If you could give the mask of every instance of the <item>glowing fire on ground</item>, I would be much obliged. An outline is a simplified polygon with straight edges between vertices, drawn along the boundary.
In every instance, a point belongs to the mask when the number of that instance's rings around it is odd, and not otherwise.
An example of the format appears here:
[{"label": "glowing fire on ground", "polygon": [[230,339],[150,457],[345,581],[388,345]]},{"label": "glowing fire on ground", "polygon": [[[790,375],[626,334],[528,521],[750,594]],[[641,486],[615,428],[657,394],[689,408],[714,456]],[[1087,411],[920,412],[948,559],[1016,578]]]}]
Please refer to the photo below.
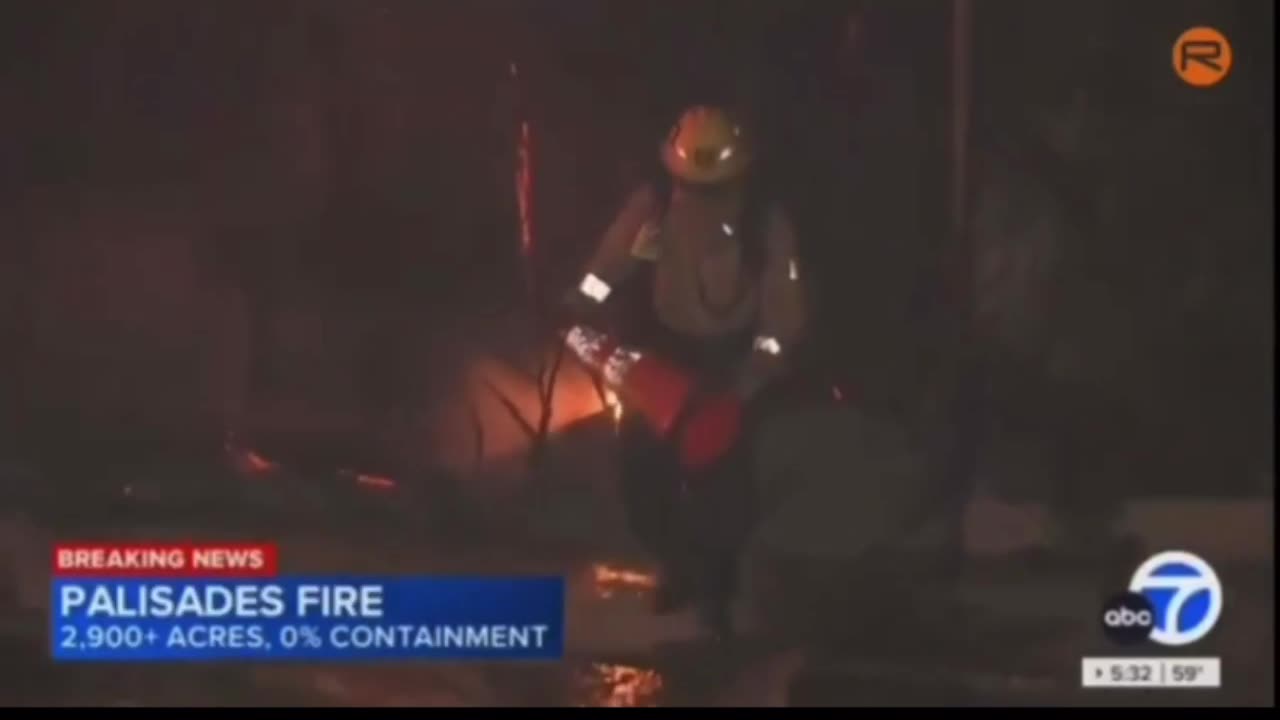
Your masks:
[{"label": "glowing fire on ground", "polygon": [[273,462],[266,459],[259,454],[253,451],[247,451],[244,456],[245,464],[253,471],[263,473],[269,472],[276,469],[277,465]]},{"label": "glowing fire on ground", "polygon": [[655,705],[664,686],[663,678],[657,671],[630,666],[599,663],[593,663],[587,682],[591,687],[595,707],[643,707]]},{"label": "glowing fire on ground", "polygon": [[358,474],[356,477],[356,484],[381,490],[393,490],[396,486],[394,480],[381,476],[365,474]]},{"label": "glowing fire on ground", "polygon": [[380,491],[388,491],[396,489],[397,485],[395,481],[391,478],[374,474],[360,473],[350,469],[345,468],[338,470],[337,474],[341,479],[353,481],[356,485]]},{"label": "glowing fire on ground", "polygon": [[250,476],[265,476],[273,474],[280,467],[277,463],[265,457],[255,450],[239,445],[233,436],[229,436],[224,443],[224,450],[232,466],[239,473]]},{"label": "glowing fire on ground", "polygon": [[592,566],[593,586],[598,597],[603,598],[611,597],[619,590],[639,591],[649,591],[655,588],[657,584],[657,576],[651,573],[622,568],[603,563],[599,563]]}]

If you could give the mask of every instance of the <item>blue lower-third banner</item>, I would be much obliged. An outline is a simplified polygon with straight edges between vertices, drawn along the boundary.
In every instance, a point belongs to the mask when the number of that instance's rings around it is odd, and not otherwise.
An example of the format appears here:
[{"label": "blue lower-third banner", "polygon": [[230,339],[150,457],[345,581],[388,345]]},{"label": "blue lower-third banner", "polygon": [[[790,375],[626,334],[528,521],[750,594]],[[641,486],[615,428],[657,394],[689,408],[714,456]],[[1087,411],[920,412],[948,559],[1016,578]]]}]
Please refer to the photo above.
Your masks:
[{"label": "blue lower-third banner", "polygon": [[561,578],[425,578],[293,577],[255,580],[55,579],[52,588],[51,649],[55,661],[369,660],[414,659],[465,660],[548,660],[562,657],[564,630],[564,584]]}]

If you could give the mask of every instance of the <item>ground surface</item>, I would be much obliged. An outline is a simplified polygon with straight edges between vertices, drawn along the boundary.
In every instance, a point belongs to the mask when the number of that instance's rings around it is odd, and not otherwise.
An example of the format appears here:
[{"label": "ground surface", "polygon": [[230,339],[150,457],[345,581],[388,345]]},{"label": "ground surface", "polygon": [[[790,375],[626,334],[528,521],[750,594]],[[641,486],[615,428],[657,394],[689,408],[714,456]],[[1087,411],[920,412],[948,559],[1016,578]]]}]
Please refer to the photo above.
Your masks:
[{"label": "ground surface", "polygon": [[[1049,562],[1043,555],[990,552],[972,561],[913,611],[831,591],[862,586],[856,571],[836,561],[793,562],[772,617],[747,601],[740,610],[745,635],[725,647],[704,643],[687,614],[657,619],[645,610],[652,577],[625,541],[601,528],[616,524],[616,510],[584,490],[549,485],[501,510],[464,508],[459,499],[402,481],[404,493],[380,493],[355,484],[288,475],[231,478],[217,471],[171,468],[99,491],[70,494],[16,466],[8,466],[0,533],[4,566],[0,590],[0,663],[4,678],[0,703],[29,705],[546,705],[625,706],[643,705],[1096,704],[1260,704],[1273,702],[1273,586],[1269,556],[1240,552],[1215,562],[1229,594],[1221,625],[1193,654],[1223,656],[1225,689],[1155,693],[1080,691],[1080,656],[1125,654],[1107,646],[1095,624],[1101,599],[1110,586],[1095,571],[1070,562]],[[265,538],[279,540],[286,572],[469,573],[548,572],[569,577],[568,650],[563,663],[487,664],[128,666],[61,666],[48,661],[46,613],[49,545],[68,537],[141,538]],[[780,602],[783,618],[814,614],[835,642],[813,643],[811,635],[776,621]],[[1003,527],[998,509],[974,507],[972,542],[997,548],[999,538],[984,537],[981,528]],[[585,515],[595,522],[563,522],[555,518]]]}]

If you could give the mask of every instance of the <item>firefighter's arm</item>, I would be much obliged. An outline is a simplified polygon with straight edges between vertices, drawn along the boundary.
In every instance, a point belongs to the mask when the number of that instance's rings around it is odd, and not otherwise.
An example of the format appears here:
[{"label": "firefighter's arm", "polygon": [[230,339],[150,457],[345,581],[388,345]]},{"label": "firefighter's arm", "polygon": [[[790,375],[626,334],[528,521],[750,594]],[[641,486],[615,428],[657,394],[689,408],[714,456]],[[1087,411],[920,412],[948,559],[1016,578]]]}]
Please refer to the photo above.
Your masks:
[{"label": "firefighter's arm", "polygon": [[637,263],[637,258],[633,250],[641,230],[652,216],[656,200],[651,190],[646,187],[635,191],[630,195],[605,232],[582,274],[564,299],[563,305],[573,322],[604,322],[607,302]]},{"label": "firefighter's arm", "polygon": [[781,210],[774,210],[770,216],[765,236],[767,253],[760,289],[759,319],[752,350],[739,372],[735,388],[740,397],[749,398],[783,370],[801,338],[807,322],[806,291],[803,274],[797,255],[796,237],[790,221]]}]

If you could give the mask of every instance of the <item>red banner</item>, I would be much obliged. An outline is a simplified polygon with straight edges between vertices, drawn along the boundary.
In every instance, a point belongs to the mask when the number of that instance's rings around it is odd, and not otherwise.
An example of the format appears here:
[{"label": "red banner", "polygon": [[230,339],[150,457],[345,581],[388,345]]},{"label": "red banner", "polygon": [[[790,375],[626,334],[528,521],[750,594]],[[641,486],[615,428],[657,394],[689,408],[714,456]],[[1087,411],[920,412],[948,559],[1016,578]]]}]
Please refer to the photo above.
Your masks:
[{"label": "red banner", "polygon": [[63,577],[235,577],[242,578],[275,576],[278,572],[278,549],[274,544],[260,543],[79,543],[58,545],[54,547],[53,570],[55,575]]}]

